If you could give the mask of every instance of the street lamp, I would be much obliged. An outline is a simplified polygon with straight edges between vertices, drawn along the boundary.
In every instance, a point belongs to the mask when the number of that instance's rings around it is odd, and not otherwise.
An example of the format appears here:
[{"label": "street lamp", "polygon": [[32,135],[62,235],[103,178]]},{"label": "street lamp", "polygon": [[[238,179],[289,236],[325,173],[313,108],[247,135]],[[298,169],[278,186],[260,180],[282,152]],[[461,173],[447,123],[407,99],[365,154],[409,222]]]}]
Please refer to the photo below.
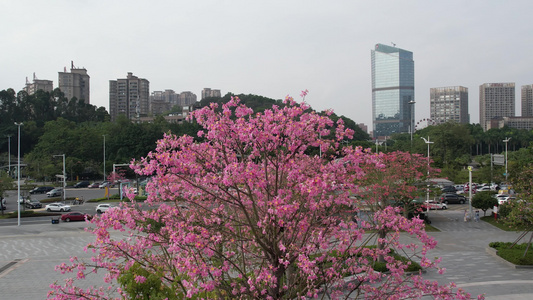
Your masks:
[{"label": "street lamp", "polygon": [[21,207],[20,198],[20,127],[24,124],[21,122],[19,123],[15,122],[14,124],[19,127],[18,128],[18,155],[17,174],[17,197],[18,217],[18,221],[17,226],[20,226],[21,221],[20,218],[20,205]]},{"label": "street lamp", "polygon": [[429,136],[428,136],[427,140],[423,137],[421,137],[427,145],[427,195],[426,202],[427,214],[429,218],[429,197],[430,183],[429,179],[430,171],[430,144],[432,144],[435,142],[431,142]]},{"label": "street lamp", "polygon": [[508,160],[507,156],[508,152],[508,142],[509,142],[511,138],[509,137],[508,139],[507,136],[505,140],[502,141],[505,143],[505,173],[506,185],[508,182],[507,183],[508,176]]},{"label": "street lamp", "polygon": [[105,139],[106,135],[103,135],[103,178],[104,176],[103,182],[107,181],[106,180],[106,158],[105,143]]},{"label": "street lamp", "polygon": [[409,104],[411,109],[410,108],[411,114],[411,123],[409,127],[410,129],[411,145],[411,149],[412,147],[413,138],[414,124],[414,104],[417,103],[413,100],[412,100],[407,103]]},{"label": "street lamp", "polygon": [[65,154],[60,154],[62,155],[54,155],[52,156],[57,157],[61,156],[63,159],[63,194],[63,202],[67,201],[66,200],[66,179],[65,162]]}]

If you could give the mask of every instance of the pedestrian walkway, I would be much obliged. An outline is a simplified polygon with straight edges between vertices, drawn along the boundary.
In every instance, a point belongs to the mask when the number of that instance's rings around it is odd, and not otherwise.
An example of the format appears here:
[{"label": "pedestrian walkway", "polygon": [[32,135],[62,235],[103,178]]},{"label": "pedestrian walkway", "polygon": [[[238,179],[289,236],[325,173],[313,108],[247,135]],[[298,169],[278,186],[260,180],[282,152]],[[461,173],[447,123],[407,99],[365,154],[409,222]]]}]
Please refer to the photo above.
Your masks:
[{"label": "pedestrian walkway", "polygon": [[491,256],[485,250],[489,243],[495,241],[511,242],[516,240],[520,233],[503,231],[485,222],[463,221],[463,211],[439,211],[430,215],[433,226],[442,231],[428,233],[438,241],[437,247],[431,252],[431,256],[442,257],[441,267],[446,268],[446,273],[442,276],[434,270],[430,270],[423,276],[427,279],[436,280],[442,283],[453,282],[473,295],[485,294],[487,299],[533,299],[533,269],[515,269]]}]

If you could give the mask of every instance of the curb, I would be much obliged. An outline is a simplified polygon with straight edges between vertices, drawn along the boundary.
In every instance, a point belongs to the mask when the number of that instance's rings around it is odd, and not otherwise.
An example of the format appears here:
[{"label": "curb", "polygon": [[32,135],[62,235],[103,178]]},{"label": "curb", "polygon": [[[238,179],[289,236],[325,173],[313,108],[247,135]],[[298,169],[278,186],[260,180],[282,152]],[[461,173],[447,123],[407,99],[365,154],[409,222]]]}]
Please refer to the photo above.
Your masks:
[{"label": "curb", "polygon": [[487,253],[491,255],[497,259],[499,261],[504,263],[513,268],[518,269],[533,269],[533,265],[516,265],[508,261],[497,255],[497,250],[494,248],[487,246],[485,249]]}]

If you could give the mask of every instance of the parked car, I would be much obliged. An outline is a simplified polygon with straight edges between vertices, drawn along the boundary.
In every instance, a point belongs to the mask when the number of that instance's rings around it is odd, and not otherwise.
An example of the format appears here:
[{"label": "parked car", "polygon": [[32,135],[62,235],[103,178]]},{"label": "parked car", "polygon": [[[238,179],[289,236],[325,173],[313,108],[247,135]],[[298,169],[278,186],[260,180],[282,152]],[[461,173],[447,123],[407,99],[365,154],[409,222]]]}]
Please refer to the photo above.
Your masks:
[{"label": "parked car", "polygon": [[91,220],[93,216],[92,215],[79,212],[71,212],[64,214],[63,214],[60,219],[66,222],[74,221],[78,221]]},{"label": "parked car", "polygon": [[88,187],[89,188],[99,188],[101,184],[102,183],[96,182],[91,183]]},{"label": "parked car", "polygon": [[465,190],[464,189],[464,185],[462,184],[456,184],[458,185],[454,185],[454,189],[455,188],[457,192]]},{"label": "parked car", "polygon": [[47,186],[40,186],[35,188],[28,193],[32,194],[44,194],[54,189],[53,187]]},{"label": "parked car", "polygon": [[496,196],[499,205],[507,203],[510,201],[512,201],[516,200],[516,198],[512,196],[505,194],[500,194]]},{"label": "parked car", "polygon": [[113,184],[107,181],[103,182],[102,182],[99,187],[100,188],[102,189],[108,187],[110,188],[113,187]]},{"label": "parked car", "polygon": [[96,212],[100,214],[100,213],[104,213],[105,212],[109,209],[115,207],[114,205],[108,204],[99,204],[96,208]]},{"label": "parked car", "polygon": [[47,191],[47,196],[50,197],[61,196],[63,192],[63,189],[61,188],[56,188],[52,190],[48,192]]},{"label": "parked car", "polygon": [[34,209],[38,208],[42,208],[42,205],[40,201],[35,199],[27,199],[25,202],[25,207],[27,208]]},{"label": "parked car", "polygon": [[456,193],[457,191],[457,189],[453,186],[449,185],[451,186],[445,186],[442,188],[442,192],[445,193]]},{"label": "parked car", "polygon": [[463,204],[467,202],[466,196],[465,198],[464,196],[454,193],[443,193],[439,198],[440,202],[441,202],[447,205],[448,204],[456,203]]},{"label": "parked car", "polygon": [[61,212],[66,211],[70,211],[71,209],[72,208],[68,205],[67,205],[60,203],[51,203],[45,206],[46,211],[57,211]]},{"label": "parked car", "polygon": [[442,202],[433,200],[429,200],[428,202],[430,211],[431,210],[443,210],[447,209],[447,204]]},{"label": "parked car", "polygon": [[85,188],[89,186],[90,184],[90,182],[88,181],[82,181],[77,183],[72,187],[77,188]]},{"label": "parked car", "polygon": [[479,188],[475,191],[478,192],[487,191],[491,191],[491,190],[490,186],[483,186]]}]

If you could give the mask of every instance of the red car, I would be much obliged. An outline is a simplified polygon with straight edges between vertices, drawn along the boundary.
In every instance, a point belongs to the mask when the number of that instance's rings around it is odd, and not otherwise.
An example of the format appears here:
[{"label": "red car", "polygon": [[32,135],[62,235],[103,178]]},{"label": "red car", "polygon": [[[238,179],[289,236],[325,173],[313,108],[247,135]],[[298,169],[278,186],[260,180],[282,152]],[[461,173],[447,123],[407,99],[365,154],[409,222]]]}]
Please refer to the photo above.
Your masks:
[{"label": "red car", "polygon": [[64,214],[61,216],[61,220],[66,221],[64,222],[77,221],[84,221],[85,219],[90,220],[92,219],[92,215],[86,214],[79,212],[71,212]]}]

